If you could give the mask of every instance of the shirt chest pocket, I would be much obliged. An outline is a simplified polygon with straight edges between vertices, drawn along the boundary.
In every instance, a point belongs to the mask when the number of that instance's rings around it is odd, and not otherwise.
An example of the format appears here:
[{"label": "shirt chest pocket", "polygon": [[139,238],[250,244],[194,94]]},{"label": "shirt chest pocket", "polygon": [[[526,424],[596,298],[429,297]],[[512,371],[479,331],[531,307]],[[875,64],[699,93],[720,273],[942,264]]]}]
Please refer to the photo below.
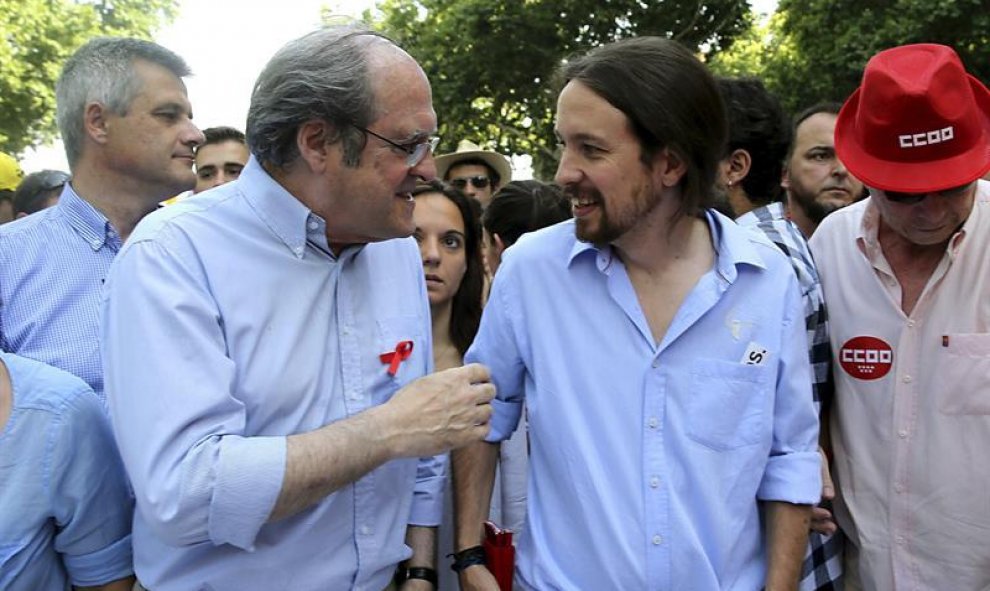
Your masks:
[{"label": "shirt chest pocket", "polygon": [[730,450],[769,440],[768,419],[771,398],[772,368],[756,365],[746,365],[716,360],[706,360],[695,364],[692,370],[691,389],[687,396],[686,408],[688,412],[687,434],[693,440],[707,447],[720,451]]},{"label": "shirt chest pocket", "polygon": [[388,398],[397,390],[425,373],[425,355],[431,355],[421,329],[422,323],[421,318],[414,316],[398,316],[377,320],[375,333],[376,353],[373,362],[374,367],[371,373],[375,387],[376,397]]},{"label": "shirt chest pocket", "polygon": [[990,334],[984,333],[973,334],[951,334],[943,337],[945,346],[940,349],[939,366],[936,371],[944,380],[939,390],[939,411],[947,415],[990,415]]}]

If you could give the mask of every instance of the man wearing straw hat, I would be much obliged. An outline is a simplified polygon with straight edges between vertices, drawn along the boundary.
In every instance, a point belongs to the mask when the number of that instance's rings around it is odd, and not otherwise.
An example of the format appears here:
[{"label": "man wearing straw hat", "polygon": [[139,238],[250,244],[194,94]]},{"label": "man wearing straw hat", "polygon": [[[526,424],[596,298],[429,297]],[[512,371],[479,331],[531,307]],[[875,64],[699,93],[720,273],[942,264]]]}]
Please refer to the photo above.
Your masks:
[{"label": "man wearing straw hat", "polygon": [[870,197],[826,217],[811,240],[829,309],[832,348],[835,360],[836,396],[831,428],[838,492],[836,515],[848,538],[846,571],[848,589],[930,589],[975,590],[990,587],[990,551],[985,541],[990,519],[985,477],[990,468],[990,341],[990,184],[978,180],[990,167],[990,92],[965,70],[954,50],[941,45],[918,44],[882,51],[867,63],[861,86],[850,96],[839,115],[834,138],[838,156],[869,189]]},{"label": "man wearing straw hat", "polygon": [[485,208],[499,188],[511,180],[511,166],[508,158],[496,152],[484,150],[477,145],[467,140],[461,140],[456,152],[436,157],[437,175],[469,196],[475,197]]}]

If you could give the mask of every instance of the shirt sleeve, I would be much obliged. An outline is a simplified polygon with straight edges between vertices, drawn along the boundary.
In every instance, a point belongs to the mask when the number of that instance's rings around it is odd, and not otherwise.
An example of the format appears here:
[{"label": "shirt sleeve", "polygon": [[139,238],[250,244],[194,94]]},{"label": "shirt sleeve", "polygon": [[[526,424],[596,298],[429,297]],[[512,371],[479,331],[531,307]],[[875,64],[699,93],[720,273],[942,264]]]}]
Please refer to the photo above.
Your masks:
[{"label": "shirt sleeve", "polygon": [[498,442],[509,438],[517,427],[524,403],[524,390],[525,366],[523,362],[516,320],[513,315],[522,313],[518,306],[512,306],[509,301],[514,293],[513,280],[515,276],[514,259],[507,254],[493,282],[489,300],[484,310],[478,333],[472,345],[465,356],[465,363],[481,363],[490,369],[492,381],[496,388],[496,397],[492,402],[491,428],[486,440],[490,442]]},{"label": "shirt sleeve", "polygon": [[784,301],[787,310],[782,328],[781,348],[774,401],[773,432],[770,455],[757,495],[762,501],[779,501],[797,504],[814,504],[820,501],[821,488],[820,457],[817,450],[818,420],[811,393],[811,375],[802,305],[796,278],[793,273],[788,273],[788,286]]},{"label": "shirt sleeve", "polygon": [[[432,456],[419,458],[409,521],[409,525],[429,527],[439,526],[443,518],[445,484],[449,474],[449,455],[445,453]],[[425,351],[433,352],[432,331],[429,321],[431,317],[425,283],[421,273],[417,273],[418,297],[422,305],[421,318],[425,319],[422,333],[424,335]],[[405,250],[409,258],[408,268],[419,269],[422,265],[418,248],[412,246]],[[425,367],[423,376],[435,371],[432,353],[424,356]]]},{"label": "shirt sleeve", "polygon": [[130,530],[133,512],[133,502],[127,484],[125,475],[102,404],[89,388],[79,381],[78,389],[64,399],[63,412],[52,424],[49,442],[51,461],[45,464],[47,488],[56,524],[54,547],[62,559],[72,583],[77,586],[95,586],[118,580],[133,574]]},{"label": "shirt sleeve", "polygon": [[194,248],[180,237],[169,240],[162,231],[154,239],[128,243],[114,262],[105,287],[101,322],[105,383],[115,434],[136,496],[137,508],[145,522],[164,542],[178,546],[207,542],[232,545],[250,550],[274,506],[283,482],[286,459],[286,437],[246,437],[246,408],[234,389],[235,366],[227,356],[221,317]]}]

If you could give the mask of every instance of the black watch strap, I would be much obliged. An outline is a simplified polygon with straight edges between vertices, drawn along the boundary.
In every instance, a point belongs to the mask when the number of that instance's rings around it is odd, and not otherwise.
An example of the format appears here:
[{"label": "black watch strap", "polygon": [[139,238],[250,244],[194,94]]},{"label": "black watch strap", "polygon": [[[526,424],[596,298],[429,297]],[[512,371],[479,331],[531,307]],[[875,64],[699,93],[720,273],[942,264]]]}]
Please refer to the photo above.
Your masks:
[{"label": "black watch strap", "polygon": [[396,581],[400,585],[406,581],[412,579],[424,580],[430,582],[435,589],[438,584],[438,575],[435,569],[427,567],[410,567],[406,568],[399,568],[397,572]]}]

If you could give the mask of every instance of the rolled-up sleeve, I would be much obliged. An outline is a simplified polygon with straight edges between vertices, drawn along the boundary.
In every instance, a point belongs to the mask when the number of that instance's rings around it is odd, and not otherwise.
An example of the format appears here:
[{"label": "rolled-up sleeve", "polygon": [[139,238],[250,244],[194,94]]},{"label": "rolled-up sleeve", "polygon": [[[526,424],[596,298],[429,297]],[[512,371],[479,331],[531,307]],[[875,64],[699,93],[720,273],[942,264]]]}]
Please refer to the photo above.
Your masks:
[{"label": "rolled-up sleeve", "polygon": [[493,283],[488,303],[485,308],[476,338],[465,356],[465,363],[480,363],[488,367],[491,373],[492,381],[496,388],[496,398],[492,400],[491,428],[486,440],[490,442],[498,442],[508,439],[516,429],[521,416],[525,397],[523,385],[526,371],[520,352],[519,339],[525,336],[516,330],[517,323],[512,312],[519,313],[519,307],[509,305],[514,287],[512,259],[506,257]]},{"label": "rolled-up sleeve", "polygon": [[286,438],[246,436],[246,407],[234,392],[235,366],[226,354],[223,322],[194,249],[180,236],[159,232],[154,238],[129,242],[115,260],[104,289],[101,323],[105,384],[115,435],[136,496],[138,510],[157,536],[173,546],[209,542],[251,549],[262,525],[267,521],[281,489],[286,463]]},{"label": "rolled-up sleeve", "polygon": [[803,306],[800,300],[796,278],[791,276],[784,303],[787,311],[782,329],[781,348],[774,401],[773,423],[773,437],[770,454],[757,494],[758,498],[765,501],[780,501],[798,504],[815,504],[820,500],[821,488],[820,457],[817,450],[818,422],[812,394],[812,381],[803,316]]},{"label": "rolled-up sleeve", "polygon": [[438,455],[420,458],[418,464],[409,524],[419,526],[434,527],[440,525],[443,517],[443,502],[444,486],[449,473],[449,462],[447,453]]},{"label": "rolled-up sleeve", "polygon": [[133,504],[124,473],[102,405],[94,393],[79,380],[79,391],[65,398],[64,411],[53,424],[47,441],[52,451],[51,462],[42,466],[57,528],[53,546],[62,558],[72,583],[77,586],[96,586],[127,577],[133,573],[131,535]]}]

